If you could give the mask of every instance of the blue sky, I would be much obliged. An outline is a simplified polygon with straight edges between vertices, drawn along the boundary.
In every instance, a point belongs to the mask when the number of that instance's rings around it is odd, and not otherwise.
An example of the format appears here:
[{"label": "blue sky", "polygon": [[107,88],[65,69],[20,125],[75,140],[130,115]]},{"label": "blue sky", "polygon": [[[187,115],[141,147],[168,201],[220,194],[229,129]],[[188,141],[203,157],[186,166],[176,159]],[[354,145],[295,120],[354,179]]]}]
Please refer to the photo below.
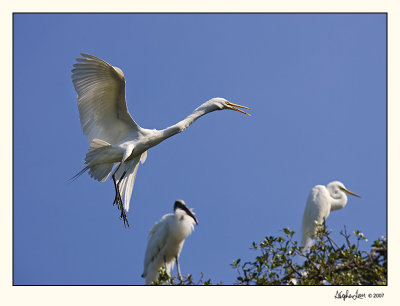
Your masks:
[{"label": "blue sky", "polygon": [[[386,234],[386,16],[381,14],[79,14],[16,14],[14,22],[14,284],[143,284],[142,274],[147,235],[153,224],[172,209],[175,199],[182,198],[195,212],[200,223],[185,243],[181,256],[182,274],[191,273],[197,280],[202,272],[214,282],[232,283],[237,275],[230,265],[237,258],[252,259],[251,242],[261,240],[268,235],[281,235],[283,226],[294,230],[298,240],[304,206],[309,192],[314,185],[339,180],[349,189],[361,195],[361,199],[350,197],[346,208],[332,213],[327,222],[336,241],[342,243],[339,233],[345,225],[348,231],[359,230],[370,240],[361,247],[368,249],[372,241]],[[112,181],[101,183],[93,180],[86,174],[70,184],[67,180],[81,169],[88,144],[80,126],[76,95],[71,80],[71,68],[80,52],[93,54],[122,69],[127,82],[126,95],[128,108],[134,119],[141,127],[162,129],[183,119],[199,105],[213,97],[223,97],[235,103],[250,107],[251,117],[230,111],[213,112],[201,118],[185,131],[149,150],[147,161],[139,167],[128,216],[131,228],[125,229],[113,204],[114,192]]]}]

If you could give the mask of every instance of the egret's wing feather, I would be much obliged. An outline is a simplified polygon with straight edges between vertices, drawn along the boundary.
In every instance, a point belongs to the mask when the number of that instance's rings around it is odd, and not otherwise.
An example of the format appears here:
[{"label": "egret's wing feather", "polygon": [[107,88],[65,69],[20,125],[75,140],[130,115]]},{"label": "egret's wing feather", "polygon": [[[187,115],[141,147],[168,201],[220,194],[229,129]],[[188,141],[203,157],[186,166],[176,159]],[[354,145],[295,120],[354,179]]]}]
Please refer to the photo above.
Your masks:
[{"label": "egret's wing feather", "polygon": [[162,217],[160,221],[155,224],[152,228],[148,236],[147,248],[146,248],[144,264],[144,277],[152,270],[157,271],[158,269],[163,263],[162,253],[167,242],[168,237],[170,228],[169,227],[169,220],[175,216],[172,214],[167,214]]},{"label": "egret's wing feather", "polygon": [[321,225],[323,221],[327,216],[325,204],[328,200],[326,196],[326,192],[324,190],[325,187],[317,185],[313,188],[309,195],[306,205],[303,217],[302,228],[302,245],[305,247],[309,247],[311,244],[316,231],[317,223]]},{"label": "egret's wing feather", "polygon": [[72,70],[72,80],[75,88],[78,94],[78,105],[82,129],[89,142],[96,138],[115,144],[129,133],[137,132],[138,126],[131,117],[128,111],[125,98],[125,80],[122,71],[112,66],[106,62],[92,55],[81,53],[84,58],[78,58],[77,62]]},{"label": "egret's wing feather", "polygon": [[147,157],[147,151],[144,151],[146,152],[142,153],[140,160],[142,164],[146,161]]}]

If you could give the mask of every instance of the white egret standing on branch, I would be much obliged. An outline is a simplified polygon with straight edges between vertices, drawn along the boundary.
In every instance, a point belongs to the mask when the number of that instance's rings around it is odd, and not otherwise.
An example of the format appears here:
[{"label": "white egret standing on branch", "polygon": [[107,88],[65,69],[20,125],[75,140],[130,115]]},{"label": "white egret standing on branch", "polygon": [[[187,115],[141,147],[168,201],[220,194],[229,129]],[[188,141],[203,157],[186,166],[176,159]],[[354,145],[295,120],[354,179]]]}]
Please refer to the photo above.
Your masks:
[{"label": "white egret standing on branch", "polygon": [[178,277],[182,281],[179,263],[179,257],[186,237],[190,235],[194,228],[194,223],[198,224],[198,221],[191,210],[188,208],[183,200],[177,200],[174,204],[174,214],[167,214],[162,217],[160,221],[153,226],[149,234],[147,247],[145,255],[144,266],[144,270],[142,277],[146,279],[146,284],[150,284],[158,279],[159,269],[164,266],[168,274],[173,268],[174,264],[174,260],[176,261]]},{"label": "white egret standing on branch", "polygon": [[306,251],[312,244],[318,225],[322,225],[332,211],[344,208],[348,201],[346,193],[360,198],[360,196],[350,191],[339,181],[333,181],[326,186],[320,185],[316,185],[312,190],[309,195],[304,212],[302,226],[302,245]]},{"label": "white egret standing on branch", "polygon": [[143,163],[146,159],[148,149],[158,144],[164,140],[184,130],[200,117],[212,111],[228,109],[250,115],[238,108],[249,108],[232,103],[222,98],[214,98],[201,105],[183,120],[163,130],[141,128],[132,118],[128,111],[125,98],[125,79],[122,70],[92,55],[81,53],[84,58],[77,58],[77,62],[72,70],[72,81],[78,96],[78,106],[82,129],[90,144],[85,160],[85,167],[72,178],[74,179],[88,170],[91,177],[99,181],[104,182],[110,174],[115,163],[118,163],[112,175],[116,193],[114,202],[121,211],[121,217],[124,221],[124,226],[129,225],[125,212],[129,210],[130,200],[139,162]]}]

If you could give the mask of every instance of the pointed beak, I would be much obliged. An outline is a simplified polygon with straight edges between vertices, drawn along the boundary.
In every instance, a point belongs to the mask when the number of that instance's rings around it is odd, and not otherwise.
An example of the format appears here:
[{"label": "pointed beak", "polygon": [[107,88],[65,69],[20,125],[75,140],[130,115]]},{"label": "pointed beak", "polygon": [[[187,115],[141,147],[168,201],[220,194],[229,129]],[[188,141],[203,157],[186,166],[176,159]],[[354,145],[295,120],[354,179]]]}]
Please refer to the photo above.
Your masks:
[{"label": "pointed beak", "polygon": [[227,102],[227,105],[231,107],[231,109],[242,113],[247,115],[251,116],[251,115],[237,108],[251,109],[250,108],[236,104],[229,102]]},{"label": "pointed beak", "polygon": [[343,187],[343,191],[344,191],[349,194],[357,197],[361,198],[361,196],[348,190],[344,188]]},{"label": "pointed beak", "polygon": [[186,207],[185,211],[186,211],[187,214],[191,217],[192,217],[196,224],[197,225],[198,225],[198,221],[194,214],[190,209]]},{"label": "pointed beak", "polygon": [[191,211],[190,213],[188,213],[189,216],[193,218],[197,226],[198,224],[198,220],[197,219]]},{"label": "pointed beak", "polygon": [[193,217],[193,218],[195,221],[196,225],[198,225],[198,221],[196,217]]}]

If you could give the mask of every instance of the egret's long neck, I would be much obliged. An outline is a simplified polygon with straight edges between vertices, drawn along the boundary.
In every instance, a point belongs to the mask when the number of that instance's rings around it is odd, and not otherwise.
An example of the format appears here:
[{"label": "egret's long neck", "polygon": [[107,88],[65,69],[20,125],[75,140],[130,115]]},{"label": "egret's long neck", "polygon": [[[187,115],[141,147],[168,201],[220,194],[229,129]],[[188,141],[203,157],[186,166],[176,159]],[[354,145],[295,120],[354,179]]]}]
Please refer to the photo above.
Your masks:
[{"label": "egret's long neck", "polygon": [[195,109],[192,114],[191,114],[181,121],[161,131],[163,136],[163,140],[183,131],[184,130],[202,116],[210,112],[217,110],[217,108],[211,107],[208,105],[204,105],[207,103],[204,103],[204,104]]},{"label": "egret's long neck", "polygon": [[335,198],[331,197],[331,211],[332,211],[344,208],[346,205],[348,200],[346,195],[344,193],[340,193],[342,194],[339,197]]}]

